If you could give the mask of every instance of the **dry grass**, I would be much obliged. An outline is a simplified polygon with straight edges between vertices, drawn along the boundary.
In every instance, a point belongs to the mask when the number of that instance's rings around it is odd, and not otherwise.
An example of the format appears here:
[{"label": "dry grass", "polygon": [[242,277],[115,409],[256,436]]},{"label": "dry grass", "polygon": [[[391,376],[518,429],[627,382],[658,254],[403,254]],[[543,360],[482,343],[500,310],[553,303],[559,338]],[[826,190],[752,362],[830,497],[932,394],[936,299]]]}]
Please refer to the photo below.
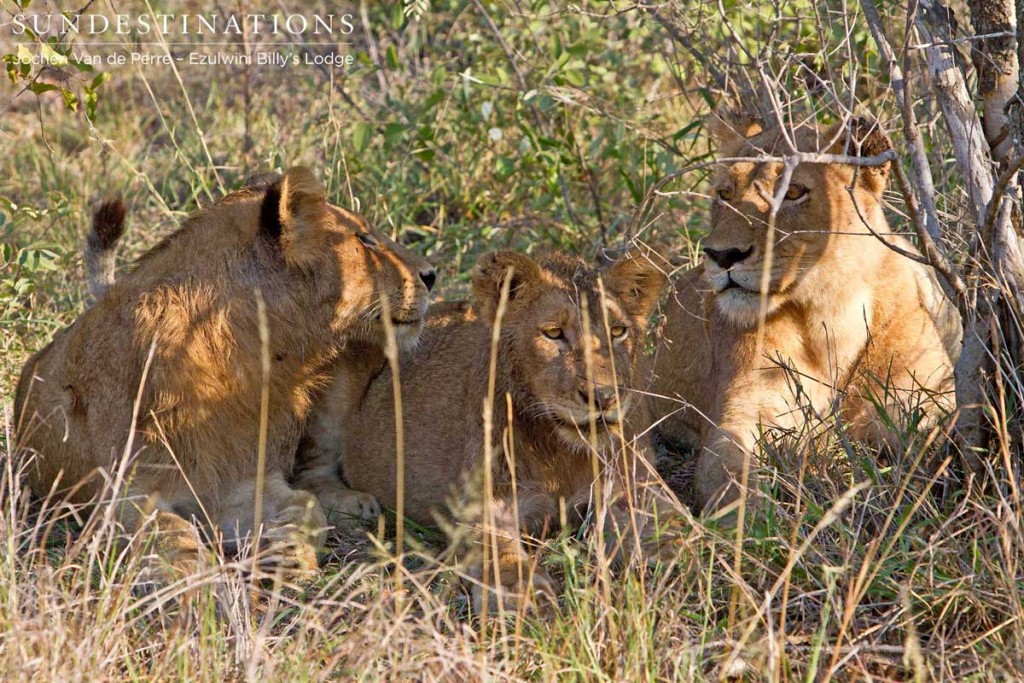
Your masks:
[{"label": "dry grass", "polygon": [[[126,260],[143,253],[190,211],[253,172],[302,162],[322,170],[332,197],[361,211],[438,265],[443,297],[464,295],[464,277],[477,252],[500,245],[534,248],[568,246],[589,257],[624,230],[645,190],[659,178],[705,158],[706,143],[692,116],[706,111],[694,57],[666,49],[659,26],[632,13],[605,18],[560,14],[574,31],[556,31],[544,8],[496,17],[495,27],[526,59],[517,62],[539,96],[526,101],[503,46],[481,13],[437,3],[438,16],[391,30],[389,10],[369,10],[376,61],[334,80],[314,68],[281,73],[265,69],[183,70],[181,83],[166,69],[114,69],[93,122],[64,110],[56,98],[20,95],[0,117],[0,231],[6,252],[0,267],[0,392],[3,414],[0,442],[0,669],[5,680],[523,680],[701,680],[743,670],[749,680],[1004,680],[1024,677],[1024,546],[1017,472],[993,466],[982,486],[965,495],[949,475],[913,463],[947,459],[947,435],[906,434],[904,451],[890,465],[875,452],[843,448],[830,424],[767,453],[769,503],[743,536],[740,575],[733,566],[734,537],[680,510],[658,560],[610,571],[580,532],[544,541],[537,555],[565,587],[556,614],[545,621],[524,613],[491,620],[472,619],[460,578],[437,533],[406,525],[401,562],[394,557],[394,526],[335,536],[318,581],[305,586],[252,585],[241,562],[220,556],[203,573],[146,595],[131,590],[139,570],[137,555],[121,551],[105,511],[72,511],[29,498],[12,437],[11,397],[21,363],[88,305],[78,251],[91,201],[112,189],[124,189],[132,205]],[[684,175],[658,203],[644,235],[669,244],[681,263],[692,258],[703,218],[700,171]],[[663,452],[662,473],[686,498],[688,455]],[[368,143],[356,139],[356,123],[369,121],[374,131]],[[951,194],[941,207],[953,221],[962,199]],[[202,133],[186,113],[185,96],[194,105]]]}]

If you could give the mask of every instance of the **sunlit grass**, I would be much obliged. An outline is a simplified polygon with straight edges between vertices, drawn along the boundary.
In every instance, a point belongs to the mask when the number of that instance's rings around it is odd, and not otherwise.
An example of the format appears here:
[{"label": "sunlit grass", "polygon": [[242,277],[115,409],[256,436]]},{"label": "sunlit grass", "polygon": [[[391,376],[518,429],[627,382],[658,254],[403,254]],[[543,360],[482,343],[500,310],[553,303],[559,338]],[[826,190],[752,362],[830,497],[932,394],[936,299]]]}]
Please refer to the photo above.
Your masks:
[{"label": "sunlit grass", "polygon": [[[705,157],[707,146],[693,118],[707,107],[691,75],[673,69],[659,49],[664,35],[632,14],[605,20],[574,16],[581,37],[564,72],[547,73],[564,38],[551,22],[531,22],[536,41],[512,17],[498,22],[528,55],[539,95],[531,106],[511,77],[507,57],[481,18],[452,13],[400,34],[374,13],[382,45],[394,45],[398,67],[360,68],[332,85],[320,72],[252,72],[254,98],[247,113],[238,93],[242,70],[183,73],[216,168],[204,162],[203,139],[182,111],[181,91],[168,73],[147,69],[148,89],[133,70],[114,71],[102,94],[94,125],[50,99],[23,95],[0,119],[0,234],[5,250],[0,269],[0,664],[3,680],[601,680],[710,679],[741,670],[750,680],[1003,680],[1019,678],[1024,668],[1024,553],[1018,473],[993,465],[982,485],[966,494],[940,465],[949,455],[944,435],[905,434],[902,456],[886,459],[870,448],[847,449],[829,426],[765,455],[774,472],[764,479],[765,504],[744,534],[739,576],[733,562],[734,536],[680,508],[648,562],[608,569],[579,532],[537,542],[534,553],[563,587],[557,612],[545,621],[526,613],[482,621],[472,616],[460,568],[445,550],[444,535],[406,523],[403,561],[395,560],[394,522],[333,536],[318,579],[302,586],[251,585],[243,560],[219,556],[201,573],[149,594],[134,590],[140,560],[117,543],[117,530],[98,522],[104,510],[70,512],[27,496],[22,458],[13,456],[12,394],[22,363],[88,306],[79,252],[92,201],[115,189],[124,191],[131,207],[122,267],[174,229],[181,217],[209,201],[206,187],[237,186],[251,173],[303,162],[319,170],[334,200],[347,207],[355,202],[369,219],[435,263],[443,299],[465,296],[465,277],[478,252],[501,246],[535,250],[566,246],[592,259],[604,238],[612,247],[645,189],[660,177]],[[644,235],[690,263],[707,214],[698,172],[681,178],[673,196],[661,197]],[[664,470],[685,498],[688,454],[663,454]],[[342,86],[374,126],[367,141],[356,140],[354,123],[365,120],[341,96]],[[252,122],[253,149],[240,155],[246,115]],[[460,76],[470,68],[493,85]],[[608,591],[597,587],[610,570]]]}]

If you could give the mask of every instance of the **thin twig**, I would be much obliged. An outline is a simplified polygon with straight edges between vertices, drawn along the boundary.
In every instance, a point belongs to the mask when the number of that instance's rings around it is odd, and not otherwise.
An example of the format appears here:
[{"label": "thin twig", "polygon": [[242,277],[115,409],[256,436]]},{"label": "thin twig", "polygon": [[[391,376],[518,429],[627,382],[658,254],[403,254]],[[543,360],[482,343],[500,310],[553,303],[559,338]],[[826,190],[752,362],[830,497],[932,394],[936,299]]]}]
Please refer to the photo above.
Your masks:
[{"label": "thin twig", "polygon": [[902,114],[904,136],[909,146],[911,159],[917,178],[916,186],[920,188],[920,197],[924,216],[919,215],[918,221],[923,220],[924,225],[918,225],[918,233],[924,232],[931,236],[933,243],[941,239],[941,232],[935,200],[935,188],[927,153],[916,119],[912,99],[907,97],[906,81],[898,60],[885,35],[881,19],[872,0],[861,0],[860,4],[873,37],[883,59],[888,65],[891,85]]},{"label": "thin twig", "polygon": [[709,166],[739,162],[762,163],[778,163],[787,164],[792,161],[796,164],[807,163],[848,165],[858,167],[877,167],[896,159],[896,151],[891,149],[877,155],[865,157],[838,154],[799,152],[785,156],[762,155],[749,157],[720,157],[692,164],[666,175],[651,186],[639,206],[635,211],[627,229],[623,234],[623,244],[629,244],[637,233],[637,227],[644,219],[656,197],[660,195],[661,189],[670,182],[686,174]]},{"label": "thin twig", "polygon": [[[923,221],[915,219],[919,211],[915,198],[910,189],[908,180],[901,166],[895,163],[893,167],[896,180],[909,212],[919,240],[924,251],[927,264],[936,270],[951,289],[955,299],[959,301],[966,293],[964,282],[948,259],[941,251],[929,232],[925,228]],[[883,241],[890,249],[896,246]]]},{"label": "thin twig", "polygon": [[1008,165],[996,181],[985,217],[985,221],[980,235],[987,242],[993,233],[1001,202],[1011,184],[1016,178],[1017,173],[1024,167],[1024,154],[1021,154]]}]

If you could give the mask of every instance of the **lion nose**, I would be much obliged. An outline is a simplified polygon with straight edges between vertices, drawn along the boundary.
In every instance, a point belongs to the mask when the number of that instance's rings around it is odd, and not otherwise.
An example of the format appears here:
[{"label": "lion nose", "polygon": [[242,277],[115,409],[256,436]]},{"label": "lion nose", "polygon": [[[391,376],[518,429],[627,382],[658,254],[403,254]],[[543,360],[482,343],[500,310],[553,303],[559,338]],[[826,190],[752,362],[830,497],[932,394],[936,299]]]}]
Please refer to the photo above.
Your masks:
[{"label": "lion nose", "polygon": [[753,252],[753,245],[744,250],[733,248],[719,250],[708,248],[704,248],[704,253],[723,269],[727,269],[751,256]]},{"label": "lion nose", "polygon": [[428,291],[431,291],[436,281],[436,271],[432,268],[425,271],[421,271],[419,274],[420,279],[426,287]]},{"label": "lion nose", "polygon": [[[617,395],[614,387],[594,387],[593,394],[594,405],[597,410],[603,412],[615,406],[617,402]],[[589,404],[590,398],[586,390],[581,390],[580,393],[581,400],[585,403]]]}]

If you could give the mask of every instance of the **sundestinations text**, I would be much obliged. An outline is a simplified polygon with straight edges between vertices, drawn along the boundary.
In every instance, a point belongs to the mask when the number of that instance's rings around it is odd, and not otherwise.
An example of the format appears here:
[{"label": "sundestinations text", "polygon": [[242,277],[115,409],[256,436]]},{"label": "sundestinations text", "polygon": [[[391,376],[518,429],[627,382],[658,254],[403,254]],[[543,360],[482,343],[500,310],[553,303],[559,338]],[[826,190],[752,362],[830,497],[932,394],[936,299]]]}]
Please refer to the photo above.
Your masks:
[{"label": "sundestinations text", "polygon": [[303,15],[293,14],[282,16],[275,14],[234,14],[223,16],[215,14],[141,14],[137,16],[122,14],[108,16],[99,14],[77,15],[51,14],[44,15],[16,14],[13,20],[13,35],[23,35],[30,31],[38,36],[75,34],[84,35],[99,35],[107,33],[143,36],[156,33],[186,35],[252,35],[273,34],[351,35],[355,30],[352,14]]}]

